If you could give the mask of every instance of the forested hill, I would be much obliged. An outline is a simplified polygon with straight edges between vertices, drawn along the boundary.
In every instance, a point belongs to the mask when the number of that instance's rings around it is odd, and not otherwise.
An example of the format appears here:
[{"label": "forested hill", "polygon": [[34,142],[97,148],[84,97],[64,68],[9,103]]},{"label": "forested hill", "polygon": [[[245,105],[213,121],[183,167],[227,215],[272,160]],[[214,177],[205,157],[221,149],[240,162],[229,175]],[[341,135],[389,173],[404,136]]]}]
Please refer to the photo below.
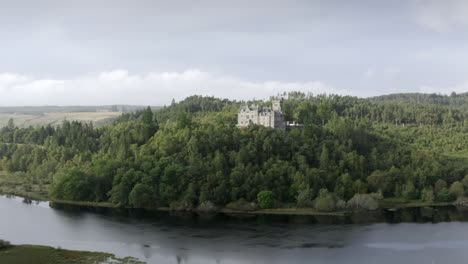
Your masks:
[{"label": "forested hill", "polygon": [[[296,92],[285,95],[284,112],[287,120],[304,124],[304,128],[284,131],[253,125],[246,129],[236,128],[238,108],[244,103],[210,97],[193,96],[155,112],[150,109],[124,114],[111,125],[97,128],[90,124],[66,121],[59,127],[17,128],[13,122],[0,130],[0,174],[17,180],[15,184],[0,186],[3,193],[22,185],[25,190],[59,199],[102,202],[109,202],[123,206],[150,208],[164,206],[187,209],[208,204],[220,206],[257,202],[261,207],[284,206],[312,207],[325,211],[348,206],[359,207],[363,196],[371,199],[396,197],[410,200],[447,201],[464,196],[468,181],[468,115],[466,105],[400,104],[386,103],[346,96],[312,96]],[[257,104],[269,105],[269,102],[256,101]]]},{"label": "forested hill", "polygon": [[421,104],[431,104],[447,106],[449,105],[454,106],[459,106],[468,105],[468,93],[464,93],[460,94],[453,93],[449,96],[445,95],[435,94],[408,93],[402,93],[400,94],[395,94],[380,96],[369,98],[369,100],[377,102],[389,102],[398,103]]}]

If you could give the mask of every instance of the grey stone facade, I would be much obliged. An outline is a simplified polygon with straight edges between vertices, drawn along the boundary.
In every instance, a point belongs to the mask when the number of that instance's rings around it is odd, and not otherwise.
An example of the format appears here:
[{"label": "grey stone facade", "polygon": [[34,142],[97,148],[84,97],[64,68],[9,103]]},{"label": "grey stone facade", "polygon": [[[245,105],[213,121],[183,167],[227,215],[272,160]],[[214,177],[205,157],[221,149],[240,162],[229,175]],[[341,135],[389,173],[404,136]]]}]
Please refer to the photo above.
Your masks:
[{"label": "grey stone facade", "polygon": [[250,106],[242,106],[238,114],[238,127],[246,127],[251,124],[255,124],[273,128],[278,129],[286,129],[286,124],[282,110],[283,100],[281,99],[272,100],[272,107],[265,107],[256,105]]}]

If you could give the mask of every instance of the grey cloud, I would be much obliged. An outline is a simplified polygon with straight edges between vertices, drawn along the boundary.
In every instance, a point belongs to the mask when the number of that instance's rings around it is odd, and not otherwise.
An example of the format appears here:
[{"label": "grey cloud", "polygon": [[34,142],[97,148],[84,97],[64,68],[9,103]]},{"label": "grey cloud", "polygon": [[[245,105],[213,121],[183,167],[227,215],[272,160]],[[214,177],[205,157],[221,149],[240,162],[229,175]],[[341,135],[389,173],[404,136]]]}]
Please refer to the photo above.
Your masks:
[{"label": "grey cloud", "polygon": [[468,2],[463,0],[446,0],[442,1],[432,0],[426,0],[424,1],[420,0],[416,2],[415,9],[416,21],[421,25],[429,29],[439,31],[444,31],[461,26],[466,28],[468,25]]},{"label": "grey cloud", "polygon": [[[463,83],[468,72],[467,34],[455,25],[464,24],[461,18],[444,22],[451,30],[441,35],[439,31],[427,30],[429,23],[420,17],[429,17],[440,7],[452,10],[447,1],[420,1],[398,0],[393,1],[357,0],[344,1],[332,0],[249,0],[232,1],[216,0],[184,1],[135,0],[65,1],[53,0],[31,1],[0,1],[0,33],[2,37],[0,72],[12,72],[21,76],[34,76],[33,80],[75,80],[87,75],[97,76],[102,72],[124,69],[139,76],[149,72],[183,72],[194,68],[214,75],[233,76],[243,82],[264,83],[275,81],[282,83],[308,83],[317,81],[358,96],[378,95],[383,93],[419,91],[421,86],[450,87],[452,83]],[[376,73],[370,78],[363,78],[363,73],[370,68]],[[421,54],[430,52],[431,56],[422,57]]]},{"label": "grey cloud", "polygon": [[319,81],[299,82],[285,82],[277,81],[253,82],[235,77],[205,72],[195,69],[179,72],[150,72],[142,74],[132,74],[125,70],[118,70],[96,74],[87,75],[71,79],[43,79],[9,73],[0,74],[0,94],[7,95],[0,97],[0,105],[108,105],[112,104],[163,105],[170,103],[171,99],[182,100],[187,96],[196,94],[241,100],[260,99],[266,99],[279,93],[293,91],[302,91],[317,94],[350,94],[350,91],[337,89]]}]

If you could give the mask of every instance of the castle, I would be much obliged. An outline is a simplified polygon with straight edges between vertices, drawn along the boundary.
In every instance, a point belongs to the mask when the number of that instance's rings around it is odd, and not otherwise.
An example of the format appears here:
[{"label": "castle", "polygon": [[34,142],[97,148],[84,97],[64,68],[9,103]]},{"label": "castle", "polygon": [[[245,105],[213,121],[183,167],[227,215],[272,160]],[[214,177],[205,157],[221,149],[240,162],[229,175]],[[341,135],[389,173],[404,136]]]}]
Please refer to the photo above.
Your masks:
[{"label": "castle", "polygon": [[282,113],[283,103],[283,99],[273,99],[272,102],[272,107],[265,107],[256,105],[252,106],[247,105],[241,107],[238,116],[238,127],[246,127],[252,124],[256,124],[277,129],[285,130],[287,125],[285,121],[283,111]]}]

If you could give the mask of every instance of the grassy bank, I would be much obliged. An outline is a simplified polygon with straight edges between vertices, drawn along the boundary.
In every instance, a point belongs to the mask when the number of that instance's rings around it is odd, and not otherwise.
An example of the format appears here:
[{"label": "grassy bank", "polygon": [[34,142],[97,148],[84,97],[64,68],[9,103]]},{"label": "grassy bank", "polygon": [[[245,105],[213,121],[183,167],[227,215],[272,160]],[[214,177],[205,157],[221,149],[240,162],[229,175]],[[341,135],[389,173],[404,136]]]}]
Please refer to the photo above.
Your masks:
[{"label": "grassy bank", "polygon": [[417,200],[409,200],[397,198],[386,198],[379,201],[379,207],[383,209],[404,208],[408,208],[427,207],[448,206],[454,204],[451,202],[424,202]]},{"label": "grassy bank", "polygon": [[25,245],[18,245],[3,249],[0,250],[0,263],[11,264],[57,264],[102,264],[106,263],[119,264],[141,264],[145,263],[129,257],[121,259],[117,258],[113,254],[97,252],[77,251],[66,250],[43,246]]},{"label": "grassy bank", "polygon": [[312,208],[284,208],[264,209],[253,211],[247,211],[249,212],[242,211],[238,211],[225,208],[218,211],[229,214],[242,214],[265,215],[300,215],[307,216],[305,215],[314,216],[344,216],[352,212],[344,211],[322,212],[316,210]]}]

